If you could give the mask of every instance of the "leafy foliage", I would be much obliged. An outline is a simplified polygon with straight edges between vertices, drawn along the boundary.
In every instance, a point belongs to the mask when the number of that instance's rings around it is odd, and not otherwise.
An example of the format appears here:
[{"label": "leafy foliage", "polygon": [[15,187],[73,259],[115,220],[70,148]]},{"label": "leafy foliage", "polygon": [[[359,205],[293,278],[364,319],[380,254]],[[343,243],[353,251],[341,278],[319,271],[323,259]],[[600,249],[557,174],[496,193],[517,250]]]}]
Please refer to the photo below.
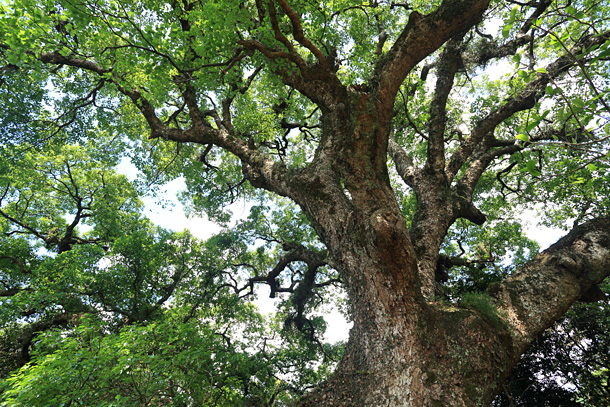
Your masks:
[{"label": "leafy foliage", "polygon": [[[79,145],[47,142],[44,149],[28,148],[21,156],[3,157],[2,233],[0,319],[3,402],[2,406],[67,405],[74,403],[105,406],[162,403],[173,405],[289,405],[304,389],[328,375],[342,345],[316,344],[283,327],[282,317],[269,324],[244,297],[252,270],[238,271],[240,261],[265,269],[275,259],[252,247],[255,236],[229,231],[201,242],[187,233],[160,229],[143,216],[139,188],[115,170],[122,142],[100,143]],[[324,324],[316,323],[317,332],[323,332]],[[322,353],[327,362],[316,362]]]}]

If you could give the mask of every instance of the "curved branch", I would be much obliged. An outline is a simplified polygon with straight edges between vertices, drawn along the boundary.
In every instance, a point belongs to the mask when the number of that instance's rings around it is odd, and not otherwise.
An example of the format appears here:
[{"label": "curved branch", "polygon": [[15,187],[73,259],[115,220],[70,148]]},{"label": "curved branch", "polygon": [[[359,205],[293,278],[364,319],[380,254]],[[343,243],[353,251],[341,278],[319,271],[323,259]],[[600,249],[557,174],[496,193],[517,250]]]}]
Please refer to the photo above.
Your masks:
[{"label": "curved branch", "polygon": [[466,31],[479,22],[484,12],[489,7],[489,0],[444,0],[437,10],[424,16],[415,11],[410,14],[408,23],[386,56],[380,60],[376,68],[376,74],[378,82],[377,87],[381,104],[389,109],[393,107],[395,97],[403,81],[416,64],[435,51],[453,36]]},{"label": "curved branch", "polygon": [[[284,243],[283,248],[289,252],[279,259],[275,267],[264,276],[257,276],[249,279],[249,284],[260,282],[268,284],[271,287],[270,298],[275,298],[276,292],[293,292],[302,291],[301,284],[310,277],[311,282],[309,292],[313,288],[315,275],[318,268],[327,264],[327,259],[328,253],[325,251],[312,251],[299,244]],[[278,287],[277,277],[288,267],[290,263],[298,261],[305,262],[308,266],[308,272],[304,280],[300,282],[296,290],[294,288],[294,284],[290,287],[286,288]]]},{"label": "curved branch", "polygon": [[39,321],[26,326],[22,331],[18,339],[20,348],[19,353],[19,365],[22,366],[30,361],[30,350],[36,336],[42,331],[46,331],[52,328],[65,325],[71,323],[77,323],[78,321],[83,315],[82,313],[75,313],[65,312],[51,317],[45,320]]},{"label": "curved branch", "polygon": [[528,35],[519,35],[514,39],[502,44],[498,45],[494,40],[485,42],[478,44],[472,52],[467,52],[463,57],[466,64],[473,64],[477,66],[481,66],[493,59],[499,59],[510,55],[514,55],[520,47],[527,44],[532,40],[532,36]]},{"label": "curved branch", "polygon": [[536,8],[533,13],[529,16],[521,28],[518,34],[524,34],[528,32],[531,28],[536,20],[540,17],[553,2],[553,0],[543,0],[538,3]]},{"label": "curved branch", "polygon": [[388,36],[386,31],[384,27],[378,14],[375,14],[375,19],[377,24],[378,34],[378,41],[376,47],[376,49],[374,53],[379,56],[382,54],[384,45],[387,40]]},{"label": "curved branch", "polygon": [[502,156],[511,154],[523,149],[523,146],[514,142],[509,145],[494,149],[491,149],[491,143],[485,143],[472,157],[467,169],[456,184],[455,189],[470,202],[471,202],[474,190],[481,176],[493,161],[495,159]]},{"label": "curved branch", "polygon": [[241,45],[247,49],[252,49],[256,50],[260,52],[265,56],[270,59],[286,59],[291,61],[300,68],[305,68],[304,61],[297,55],[289,52],[281,51],[274,50],[267,47],[259,41],[255,40],[240,40],[236,42]]},{"label": "curved branch", "polygon": [[390,136],[388,144],[388,152],[395,165],[397,173],[409,187],[414,188],[415,180],[415,167],[412,159],[403,148],[399,145],[394,137]]},{"label": "curved branch", "polygon": [[299,17],[295,11],[289,6],[286,0],[277,0],[280,5],[289,18],[291,22],[293,29],[293,35],[296,40],[303,46],[313,53],[317,60],[322,70],[327,71],[328,67],[325,56],[309,39],[304,36],[302,26]]},{"label": "curved branch", "polygon": [[321,69],[319,65],[309,65],[296,53],[275,50],[270,48],[256,40],[240,40],[236,42],[247,50],[258,51],[270,60],[287,60],[295,66],[288,65],[288,70],[285,65],[274,69],[274,73],[278,75],[284,83],[298,91],[317,105],[323,109],[330,109],[338,104],[338,99],[345,96],[346,89],[334,73],[329,69]]},{"label": "curved branch", "polygon": [[513,346],[519,354],[539,335],[565,313],[569,307],[593,287],[601,282],[610,275],[610,217],[602,217],[588,222],[576,227],[567,235],[538,255],[505,281],[489,288],[489,293],[497,299],[499,310],[505,314],[504,319],[513,332]]}]

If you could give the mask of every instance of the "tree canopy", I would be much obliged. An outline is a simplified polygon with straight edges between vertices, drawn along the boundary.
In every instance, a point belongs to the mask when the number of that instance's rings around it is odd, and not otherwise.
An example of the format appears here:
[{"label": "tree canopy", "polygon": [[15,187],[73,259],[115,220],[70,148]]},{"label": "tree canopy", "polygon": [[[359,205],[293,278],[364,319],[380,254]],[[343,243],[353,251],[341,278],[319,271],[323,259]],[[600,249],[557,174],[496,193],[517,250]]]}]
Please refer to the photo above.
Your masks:
[{"label": "tree canopy", "polygon": [[[283,0],[219,1],[12,0],[0,3],[0,345],[0,402],[7,406],[63,405],[288,406],[408,406],[531,405],[539,400],[556,405],[600,406],[609,401],[607,277],[610,273],[610,86],[610,5],[601,0],[511,1],[462,0],[389,2]],[[164,230],[146,216],[142,198],[156,195],[163,183],[180,178],[187,187],[179,196],[189,216],[204,216],[224,226],[222,233],[199,241],[186,231]],[[527,235],[524,214],[534,212],[542,224],[571,232],[544,253]],[[330,305],[339,306],[354,324],[348,343],[326,343],[324,314]],[[250,302],[262,284],[279,305],[275,316],[263,317]],[[248,202],[249,215],[231,223],[230,203]],[[130,160],[140,173],[134,181],[116,170],[121,160]]]}]

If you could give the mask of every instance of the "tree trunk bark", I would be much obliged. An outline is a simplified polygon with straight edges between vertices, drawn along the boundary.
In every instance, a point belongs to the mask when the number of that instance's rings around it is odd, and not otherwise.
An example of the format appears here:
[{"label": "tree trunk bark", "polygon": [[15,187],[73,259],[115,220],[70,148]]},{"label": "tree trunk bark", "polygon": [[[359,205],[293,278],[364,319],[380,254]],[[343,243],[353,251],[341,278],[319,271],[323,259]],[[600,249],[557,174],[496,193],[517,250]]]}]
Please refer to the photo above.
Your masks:
[{"label": "tree trunk bark", "polygon": [[[495,385],[501,383],[518,357],[513,351],[507,329],[495,326],[488,319],[471,310],[428,304],[422,294],[421,272],[406,224],[389,183],[385,165],[385,145],[377,149],[378,154],[371,154],[371,145],[387,137],[388,129],[381,128],[374,119],[374,109],[356,94],[348,108],[353,120],[329,120],[327,129],[358,141],[355,148],[340,153],[341,159],[325,166],[320,165],[301,175],[301,181],[309,188],[298,188],[293,196],[305,211],[328,248],[333,260],[333,265],[339,269],[350,301],[353,325],[346,353],[331,380],[303,399],[300,406],[471,406],[492,398],[496,391]],[[349,127],[355,118],[358,128]],[[331,180],[337,179],[344,179],[344,185]],[[445,233],[448,226],[444,225],[440,233]]]},{"label": "tree trunk bark", "polygon": [[[485,406],[490,404],[523,351],[575,301],[592,286],[599,283],[610,274],[610,218],[601,218],[579,227],[526,265],[505,282],[491,288],[490,293],[496,298],[482,295],[480,303],[461,306],[426,303],[421,295],[413,297],[407,280],[392,274],[399,271],[400,255],[393,260],[378,250],[379,241],[364,246],[367,256],[350,258],[346,284],[354,306],[354,323],[345,355],[331,379],[303,398],[298,406],[397,406]],[[379,238],[379,232],[388,238],[385,242],[394,241],[403,233],[402,226],[390,227],[391,222],[379,220],[371,223]],[[411,260],[401,263],[406,268],[400,275],[410,275],[417,267]]]},{"label": "tree trunk bark", "polygon": [[355,324],[350,336],[347,352],[332,378],[302,400],[300,406],[411,406],[415,407],[434,406],[487,406],[499,390],[500,386],[519,356],[511,352],[510,335],[505,331],[500,335],[490,321],[471,310],[449,309],[431,307],[390,319],[392,323],[380,328],[373,334],[359,323]]},{"label": "tree trunk bark", "polygon": [[[610,221],[606,219],[578,229],[547,254],[541,255],[504,283],[469,304],[445,305],[431,302],[430,280],[442,240],[452,222],[466,212],[476,221],[484,221],[470,208],[470,196],[453,189],[446,179],[435,178],[424,171],[414,174],[418,199],[418,212],[410,232],[390,186],[386,165],[389,131],[374,95],[356,88],[348,88],[335,107],[323,113],[323,135],[315,163],[294,175],[287,194],[301,206],[329,251],[333,266],[339,270],[350,301],[353,325],[345,355],[332,377],[300,402],[299,406],[397,406],[485,406],[491,402],[526,347],[591,286],[598,283],[610,273]],[[561,295],[562,286],[570,295]]]},{"label": "tree trunk bark", "polygon": [[419,291],[417,276],[418,267],[405,224],[400,214],[392,211],[374,213],[364,222],[360,222],[351,227],[346,238],[342,239],[342,273],[352,307],[353,325],[346,353],[331,380],[303,399],[300,406],[472,406],[490,401],[518,358],[511,343],[511,336],[503,325],[494,326],[493,321],[475,311],[456,307],[427,304]]}]

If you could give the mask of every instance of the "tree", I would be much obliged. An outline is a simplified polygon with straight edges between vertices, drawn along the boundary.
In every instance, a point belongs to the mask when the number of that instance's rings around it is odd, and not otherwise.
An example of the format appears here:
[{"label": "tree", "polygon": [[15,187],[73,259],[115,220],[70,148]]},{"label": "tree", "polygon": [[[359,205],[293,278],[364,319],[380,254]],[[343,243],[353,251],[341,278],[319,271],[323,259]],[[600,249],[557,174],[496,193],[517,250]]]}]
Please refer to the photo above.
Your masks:
[{"label": "tree", "polygon": [[[184,175],[188,189],[184,199],[193,211],[226,221],[223,205],[241,197],[260,202],[232,239],[254,245],[260,257],[231,265],[235,270],[249,270],[248,284],[267,283],[272,294],[290,292],[287,323],[315,341],[318,322],[312,315],[318,293],[339,279],[347,294],[353,326],[343,358],[330,378],[302,398],[299,405],[469,406],[490,404],[526,348],[581,298],[591,295],[610,272],[610,245],[608,209],[608,59],[610,48],[606,2],[493,2],[482,0],[447,0],[439,2],[266,1],[162,2],[80,1],[36,2],[20,0],[3,7],[0,31],[3,97],[7,102],[3,147],[14,152],[80,131],[80,140],[96,140],[98,127],[130,146],[132,160],[154,183]],[[518,208],[530,207],[544,202],[544,221],[558,226],[573,220],[576,227],[556,244],[533,258],[515,218]],[[494,81],[484,71],[505,61],[506,74]],[[19,96],[18,83],[31,83],[38,93],[30,97]],[[14,208],[24,202],[19,192],[4,193]],[[36,234],[8,211],[3,218]],[[73,236],[58,247],[72,246],[79,240]],[[57,238],[37,236],[48,244]]]}]

